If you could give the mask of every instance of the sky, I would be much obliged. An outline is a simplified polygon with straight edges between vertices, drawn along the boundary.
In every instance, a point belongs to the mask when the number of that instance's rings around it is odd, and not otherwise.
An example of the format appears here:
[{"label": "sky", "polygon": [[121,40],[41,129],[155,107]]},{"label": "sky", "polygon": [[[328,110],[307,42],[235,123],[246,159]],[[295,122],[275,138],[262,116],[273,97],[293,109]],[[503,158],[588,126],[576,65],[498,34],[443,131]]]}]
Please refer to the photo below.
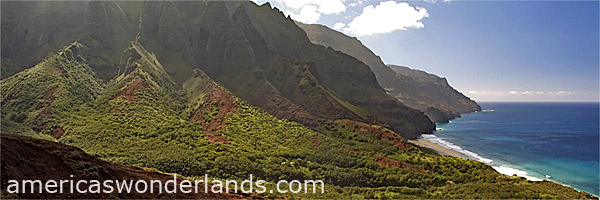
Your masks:
[{"label": "sky", "polygon": [[477,101],[599,101],[599,1],[464,1],[440,0],[406,1],[385,0],[381,1],[347,0],[253,0],[260,5],[267,1],[273,6],[278,8],[293,19],[306,23],[322,24],[351,36],[356,37],[376,54],[387,64],[400,65],[422,70],[446,78],[454,88]]}]

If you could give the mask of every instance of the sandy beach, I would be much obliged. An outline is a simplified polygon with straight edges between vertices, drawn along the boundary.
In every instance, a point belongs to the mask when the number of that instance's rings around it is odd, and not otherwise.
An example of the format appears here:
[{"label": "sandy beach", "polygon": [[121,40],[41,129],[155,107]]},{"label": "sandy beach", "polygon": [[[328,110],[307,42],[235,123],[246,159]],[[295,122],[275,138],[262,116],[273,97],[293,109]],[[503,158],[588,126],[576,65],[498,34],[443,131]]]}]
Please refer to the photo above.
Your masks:
[{"label": "sandy beach", "polygon": [[410,142],[419,146],[420,146],[432,149],[443,155],[446,155],[461,158],[465,158],[466,160],[466,157],[459,153],[455,151],[442,147],[442,146],[435,143],[427,140],[425,139],[417,139],[413,140],[409,140],[409,142]]}]

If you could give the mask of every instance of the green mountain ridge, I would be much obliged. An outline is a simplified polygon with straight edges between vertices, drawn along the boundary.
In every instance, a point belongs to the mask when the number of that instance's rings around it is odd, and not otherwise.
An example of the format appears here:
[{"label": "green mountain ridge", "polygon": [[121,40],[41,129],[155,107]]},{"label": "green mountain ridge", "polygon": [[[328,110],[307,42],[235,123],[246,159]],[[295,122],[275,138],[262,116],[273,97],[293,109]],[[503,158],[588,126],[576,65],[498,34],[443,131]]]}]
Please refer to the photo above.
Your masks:
[{"label": "green mountain ridge", "polygon": [[[485,164],[475,161],[438,155],[430,150],[416,147],[389,129],[346,119],[342,120],[325,121],[314,131],[298,123],[276,118],[234,96],[197,68],[189,80],[183,83],[183,87],[170,90],[174,82],[154,55],[137,42],[131,42],[129,48],[123,52],[120,74],[99,87],[91,100],[75,104],[67,104],[72,100],[64,98],[55,98],[53,104],[65,106],[58,110],[53,126],[64,130],[64,134],[51,140],[80,148],[90,155],[111,162],[142,167],[148,167],[193,178],[207,174],[211,177],[221,179],[244,179],[251,173],[257,178],[267,180],[266,188],[274,188],[276,180],[285,179],[307,180],[312,179],[325,180],[327,193],[287,194],[264,194],[272,198],[514,198],[593,198],[587,194],[550,182],[532,182],[519,177],[511,177],[500,174]],[[67,58],[66,69],[90,69],[76,60],[86,61],[85,46],[75,43],[49,56],[47,60]],[[14,81],[37,88],[45,87],[44,76],[31,76],[50,66],[45,61],[33,67],[1,81],[2,87]],[[75,70],[76,74],[85,77],[93,75],[92,70]],[[3,124],[2,133],[12,133],[11,124]],[[94,166],[87,166],[83,174],[94,174]],[[15,90],[9,89],[2,97],[3,102]],[[61,179],[59,175],[49,175],[48,179]],[[38,95],[32,99],[44,99],[44,95]],[[56,152],[50,146],[45,152]],[[31,77],[26,79],[15,80],[16,77]],[[38,138],[49,133],[39,132]],[[7,115],[3,113],[3,122],[7,121]],[[19,102],[17,98],[11,98],[11,102]],[[35,122],[26,120],[24,124]]]},{"label": "green mountain ridge", "polygon": [[[296,26],[291,19],[283,17],[281,12],[267,5],[257,6],[250,2],[93,2],[68,4],[41,2],[24,5],[14,2],[4,2],[3,7],[18,10],[25,7],[43,15],[45,8],[58,18],[67,18],[71,15],[82,16],[86,23],[73,23],[62,19],[48,24],[65,29],[44,28],[45,24],[35,24],[39,17],[32,17],[25,12],[12,12],[2,13],[3,26],[2,43],[3,53],[2,58],[6,71],[18,71],[32,65],[36,58],[23,55],[38,55],[59,44],[65,45],[79,38],[81,43],[90,48],[89,65],[105,82],[117,74],[122,52],[129,45],[129,41],[137,41],[149,51],[153,52],[175,82],[179,85],[188,80],[195,69],[200,69],[216,81],[240,97],[244,98],[277,116],[296,121],[315,128],[319,118],[336,119],[353,116],[361,116],[355,119],[364,122],[386,126],[409,138],[415,138],[422,133],[432,132],[436,126],[419,111],[409,108],[385,93],[368,67],[351,56],[311,43],[302,29]],[[279,86],[295,84],[271,84],[275,80],[286,80],[289,74],[283,73],[263,73],[269,84],[257,83],[264,80],[239,78],[241,73],[249,76],[255,72],[271,70],[293,72],[278,69],[304,60],[309,66],[309,73],[303,75],[314,77],[321,85],[308,90],[302,95],[282,95],[288,101],[282,101],[281,91],[287,91]],[[315,99],[305,95],[315,94],[311,89],[330,94],[331,98]],[[251,90],[243,89],[247,85],[262,85],[262,93],[248,94]],[[30,44],[17,51],[11,47],[19,44]],[[14,19],[24,19],[22,24],[10,24]],[[54,30],[49,36],[44,29]],[[322,110],[335,110],[335,112],[317,112]],[[47,37],[35,43],[31,40]],[[322,99],[332,103],[321,103]],[[4,71],[3,76],[12,74]],[[27,36],[20,37],[13,34]]]},{"label": "green mountain ridge", "polygon": [[[83,45],[77,42],[73,42],[68,46],[50,55],[40,63],[29,69],[1,81],[2,94],[1,98],[2,106],[2,117],[8,116],[9,120],[2,120],[2,130],[18,134],[43,137],[49,134],[58,137],[65,133],[61,128],[55,125],[56,121],[65,116],[71,106],[94,100],[103,90],[102,82],[88,65],[84,55]],[[43,135],[37,135],[39,131]],[[25,126],[22,124],[30,124]]]},{"label": "green mountain ridge", "polygon": [[[294,27],[294,23],[266,5],[259,7],[249,2],[104,2],[64,4],[13,2],[2,2],[2,9],[41,4],[55,10],[52,5],[65,6],[65,13],[91,12],[95,9],[103,8],[98,16],[88,13],[93,18],[103,19],[96,29],[117,30],[101,26],[115,16],[120,16],[118,22],[124,24],[137,20],[139,33],[112,36],[129,38],[118,52],[105,53],[109,48],[99,50],[99,36],[83,35],[84,40],[73,40],[47,54],[45,59],[29,68],[0,80],[2,109],[2,134],[18,134],[41,138],[76,147],[97,158],[110,162],[147,168],[197,178],[208,174],[211,178],[243,180],[253,173],[255,178],[267,180],[267,189],[274,189],[277,180],[324,180],[326,193],[288,194],[260,194],[268,198],[594,198],[588,194],[547,181],[532,182],[520,177],[503,175],[481,162],[439,155],[431,150],[412,145],[400,135],[415,136],[427,125],[433,125],[422,113],[404,106],[380,90],[367,66],[346,54],[289,38],[292,44],[304,45],[303,50],[274,38],[302,34],[295,31],[282,35],[271,26],[251,31],[254,26],[241,28],[239,22],[248,25],[244,15],[257,22],[278,15],[276,22]],[[343,66],[350,68],[342,80],[351,80],[363,73],[363,80],[354,80],[348,84],[369,84],[346,88],[343,81],[336,81],[330,71]],[[301,60],[278,51],[305,52]],[[251,52],[253,57],[228,60]],[[57,174],[45,177],[56,180],[65,179]],[[272,34],[261,42],[256,33],[260,35]],[[94,173],[94,166],[87,166],[86,173]],[[10,21],[3,13],[2,24]],[[16,58],[2,54],[2,60]],[[387,120],[392,117],[398,117],[392,124]],[[1,188],[5,195],[6,185],[3,181]],[[273,47],[263,50],[260,44]],[[43,152],[56,152],[50,147]],[[326,62],[341,62],[330,66]],[[21,32],[8,29],[6,33]],[[88,7],[86,11],[75,9]],[[309,57],[322,60],[317,62]]]},{"label": "green mountain ridge", "polygon": [[408,106],[423,111],[433,122],[443,122],[447,123],[451,119],[459,117],[461,113],[468,113],[481,110],[479,105],[450,86],[446,80],[430,74],[424,73],[410,73],[409,69],[402,70],[397,67],[385,65],[378,56],[365,46],[356,38],[352,38],[325,26],[314,24],[305,24],[297,22],[298,26],[305,30],[308,36],[313,43],[329,47],[353,56],[360,60],[369,66],[376,76],[379,83],[391,96],[396,98],[404,104]]}]

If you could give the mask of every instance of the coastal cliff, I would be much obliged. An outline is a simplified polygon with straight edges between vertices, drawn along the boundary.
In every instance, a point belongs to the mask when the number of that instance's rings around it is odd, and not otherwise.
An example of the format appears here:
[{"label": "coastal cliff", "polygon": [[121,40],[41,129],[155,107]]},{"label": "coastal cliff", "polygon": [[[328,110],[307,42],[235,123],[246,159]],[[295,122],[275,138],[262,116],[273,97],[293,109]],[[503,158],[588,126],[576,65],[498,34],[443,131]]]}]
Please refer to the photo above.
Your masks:
[{"label": "coastal cliff", "polygon": [[324,26],[315,24],[305,24],[296,22],[306,33],[309,38],[313,43],[329,47],[348,54],[358,59],[369,66],[377,78],[378,83],[385,89],[388,94],[396,98],[406,105],[424,112],[432,121],[437,122],[446,123],[450,120],[459,117],[461,113],[468,113],[481,110],[481,107],[474,101],[457,91],[449,85],[446,79],[425,72],[404,67],[389,65],[385,65],[382,60],[356,38],[348,36]]},{"label": "coastal cliff", "polygon": [[[385,65],[395,72],[397,77],[406,77],[410,78],[416,82],[417,86],[397,85],[397,88],[386,88],[389,94],[396,97],[409,106],[424,111],[433,121],[440,122],[447,122],[452,119],[459,117],[463,113],[468,113],[477,111],[481,111],[481,107],[474,101],[450,86],[447,79],[423,71],[402,66],[390,65]],[[415,88],[420,88],[420,91],[415,91]],[[412,93],[412,95],[407,95],[403,93]]]},{"label": "coastal cliff", "polygon": [[[520,177],[502,175],[483,162],[444,156],[428,149],[410,144],[407,140],[433,131],[436,125],[421,111],[407,106],[380,86],[390,82],[414,87],[416,92],[427,91],[414,79],[394,72],[383,64],[373,69],[362,61],[343,52],[311,43],[305,32],[281,12],[267,4],[259,6],[251,2],[188,1],[58,1],[50,2],[2,1],[2,72],[1,89],[2,179],[56,178],[73,169],[77,178],[112,179],[119,178],[162,178],[164,174],[148,173],[136,167],[151,168],[192,178],[206,176],[222,180],[245,180],[251,175],[266,182],[267,189],[274,189],[280,180],[323,180],[324,192],[276,193],[253,193],[251,198],[294,199],[436,199],[479,198],[592,198],[587,194],[552,182],[530,182]],[[206,194],[182,198],[242,198],[238,196]],[[133,169],[131,176],[104,176],[104,171],[122,175],[122,169]],[[103,195],[74,196],[63,198],[112,198]],[[148,194],[137,198],[170,198],[174,197]],[[24,198],[62,197],[38,194]],[[2,183],[0,190],[5,195],[8,187]]]}]

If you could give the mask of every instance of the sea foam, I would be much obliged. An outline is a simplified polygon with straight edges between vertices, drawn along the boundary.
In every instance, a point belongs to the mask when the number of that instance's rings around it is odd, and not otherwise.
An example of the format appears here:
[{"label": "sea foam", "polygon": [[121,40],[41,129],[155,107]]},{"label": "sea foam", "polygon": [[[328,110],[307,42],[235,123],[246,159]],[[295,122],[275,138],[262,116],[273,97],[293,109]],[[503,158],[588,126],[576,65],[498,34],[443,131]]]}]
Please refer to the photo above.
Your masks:
[{"label": "sea foam", "polygon": [[514,175],[515,175],[526,178],[527,180],[536,181],[541,181],[543,180],[535,177],[529,176],[527,172],[520,170],[504,166],[492,166],[494,169],[500,173],[511,176]]},{"label": "sea foam", "polygon": [[505,166],[498,166],[492,165],[493,160],[488,158],[483,157],[476,153],[472,152],[452,143],[445,140],[434,135],[428,134],[422,134],[422,138],[430,141],[439,145],[443,147],[457,152],[471,159],[477,160],[484,163],[491,165],[494,169],[500,173],[511,176],[515,175],[526,178],[527,180],[536,181],[542,181],[542,179],[531,176],[529,176],[527,172],[517,169]]},{"label": "sea foam", "polygon": [[455,151],[469,158],[483,162],[488,164],[492,163],[492,159],[485,158],[475,153],[468,150],[464,149],[459,146],[445,140],[434,135],[428,134],[424,134],[422,135],[423,139],[424,139],[428,140],[448,149]]}]

